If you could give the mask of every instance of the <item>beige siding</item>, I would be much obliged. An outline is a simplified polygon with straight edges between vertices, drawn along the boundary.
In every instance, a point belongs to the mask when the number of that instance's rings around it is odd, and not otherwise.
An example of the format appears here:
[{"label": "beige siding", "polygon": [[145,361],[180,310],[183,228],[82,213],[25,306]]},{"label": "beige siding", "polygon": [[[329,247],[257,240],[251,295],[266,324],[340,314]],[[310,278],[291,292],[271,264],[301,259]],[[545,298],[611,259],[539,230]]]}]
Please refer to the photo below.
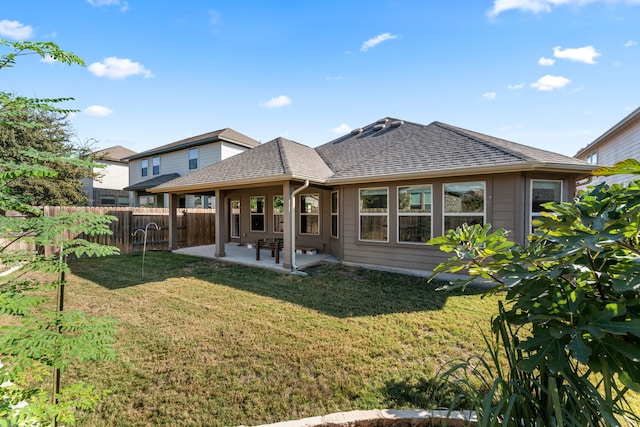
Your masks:
[{"label": "beige siding", "polygon": [[125,164],[109,162],[101,162],[107,165],[105,168],[94,168],[94,172],[99,173],[100,177],[93,184],[93,188],[108,189],[121,190],[129,185],[129,167]]},{"label": "beige siding", "polygon": [[225,159],[245,151],[249,148],[239,146],[228,142],[222,142],[220,149],[220,159]]}]

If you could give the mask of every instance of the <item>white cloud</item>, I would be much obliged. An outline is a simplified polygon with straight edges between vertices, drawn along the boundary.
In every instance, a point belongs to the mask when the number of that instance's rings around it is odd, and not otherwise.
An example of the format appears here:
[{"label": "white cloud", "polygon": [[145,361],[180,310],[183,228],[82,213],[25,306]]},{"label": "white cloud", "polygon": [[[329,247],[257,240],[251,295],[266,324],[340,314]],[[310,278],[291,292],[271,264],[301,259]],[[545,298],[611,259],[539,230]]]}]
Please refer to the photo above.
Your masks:
[{"label": "white cloud", "polygon": [[570,83],[570,80],[564,77],[560,76],[545,75],[537,80],[535,83],[531,83],[531,87],[535,88],[541,91],[553,91],[551,90],[562,88]]},{"label": "white cloud", "polygon": [[30,25],[26,25],[18,21],[1,20],[0,23],[0,36],[7,37],[16,40],[24,40],[30,38],[33,34],[33,29]]},{"label": "white cloud", "polygon": [[147,69],[140,63],[131,61],[130,59],[123,59],[115,57],[107,57],[101,62],[92,63],[88,68],[90,72],[99,77],[106,77],[112,79],[123,79],[129,76],[136,75],[142,75],[146,78],[154,77],[151,71]]},{"label": "white cloud", "polygon": [[97,117],[105,117],[110,115],[113,111],[110,109],[106,107],[98,105],[94,105],[87,107],[83,112],[85,115]]},{"label": "white cloud", "polygon": [[538,62],[539,65],[544,66],[550,66],[554,65],[555,61],[554,59],[550,58],[541,57]]},{"label": "white cloud", "polygon": [[520,84],[515,84],[509,85],[506,87],[510,90],[519,90],[524,88],[525,87],[525,83],[518,83]]},{"label": "white cloud", "polygon": [[631,47],[637,45],[637,42],[633,41],[634,40],[631,40],[627,41],[624,45],[624,47]]},{"label": "white cloud", "polygon": [[127,1],[115,0],[87,0],[87,3],[95,7],[112,6],[120,6],[120,11],[123,12],[127,11],[129,8],[128,2]]},{"label": "white cloud", "polygon": [[385,41],[390,40],[396,39],[400,36],[396,35],[393,35],[387,32],[379,35],[368,40],[363,43],[361,49],[362,52],[366,52],[368,50]]},{"label": "white cloud", "polygon": [[278,108],[286,106],[291,104],[293,102],[292,101],[288,96],[284,95],[279,95],[281,96],[275,97],[266,102],[264,102],[259,104],[270,108]]},{"label": "white cloud", "polygon": [[526,12],[538,13],[545,12],[551,12],[554,7],[565,5],[577,7],[592,3],[623,3],[631,5],[635,5],[640,4],[640,0],[494,0],[494,5],[488,12],[488,16],[494,17],[503,12],[510,10],[518,10]]},{"label": "white cloud", "polygon": [[49,55],[45,55],[40,61],[41,62],[47,63],[49,64],[57,62],[57,60]]},{"label": "white cloud", "polygon": [[601,55],[593,46],[589,46],[578,48],[568,48],[563,50],[560,46],[554,48],[554,57],[563,59],[567,59],[574,62],[581,62],[589,64],[596,64],[595,59]]},{"label": "white cloud", "polygon": [[352,130],[349,126],[343,123],[338,126],[338,127],[331,129],[331,132],[338,135],[342,135],[348,133]]},{"label": "white cloud", "polygon": [[482,95],[486,100],[491,100],[495,99],[497,95],[496,92],[487,92]]}]

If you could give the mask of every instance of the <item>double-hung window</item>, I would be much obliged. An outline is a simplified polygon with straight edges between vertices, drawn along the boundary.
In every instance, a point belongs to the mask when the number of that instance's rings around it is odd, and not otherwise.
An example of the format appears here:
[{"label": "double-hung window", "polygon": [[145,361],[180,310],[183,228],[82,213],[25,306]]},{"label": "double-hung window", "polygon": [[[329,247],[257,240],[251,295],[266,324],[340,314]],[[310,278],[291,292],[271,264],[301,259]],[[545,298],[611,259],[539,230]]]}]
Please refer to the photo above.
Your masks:
[{"label": "double-hung window", "polygon": [[360,240],[365,241],[373,241],[388,242],[388,188],[367,188],[359,190],[359,198]]},{"label": "double-hung window", "polygon": [[250,199],[250,213],[251,221],[250,230],[252,231],[265,232],[265,196],[251,196]]},{"label": "double-hung window", "polygon": [[446,183],[443,187],[444,194],[443,203],[444,231],[454,229],[465,223],[471,225],[479,224],[484,226],[485,220],[485,182],[464,182],[462,183]]},{"label": "double-hung window", "polygon": [[335,238],[339,238],[339,202],[338,195],[339,195],[338,191],[331,192],[331,236]]},{"label": "double-hung window", "polygon": [[144,177],[148,176],[148,168],[149,164],[148,159],[145,159],[141,160],[141,176]]},{"label": "double-hung window", "polygon": [[432,185],[418,185],[412,186],[398,187],[398,243],[416,243],[423,244],[431,238],[432,220]]},{"label": "double-hung window", "polygon": [[319,235],[319,194],[302,194],[300,197],[300,234],[308,234]]},{"label": "double-hung window", "polygon": [[283,196],[278,195],[273,197],[273,231],[276,233],[282,233],[284,230],[284,209]]},{"label": "double-hung window", "polygon": [[[531,203],[530,224],[537,218],[542,217],[541,212],[545,210],[542,205],[548,202],[560,202],[562,199],[562,180],[535,180],[535,179],[531,181]],[[533,232],[533,225],[531,229]]]},{"label": "double-hung window", "polygon": [[160,173],[160,157],[158,156],[152,158],[153,174],[154,175],[159,175]]},{"label": "double-hung window", "polygon": [[193,170],[198,168],[198,150],[197,148],[193,148],[188,151],[188,160],[189,170]]}]

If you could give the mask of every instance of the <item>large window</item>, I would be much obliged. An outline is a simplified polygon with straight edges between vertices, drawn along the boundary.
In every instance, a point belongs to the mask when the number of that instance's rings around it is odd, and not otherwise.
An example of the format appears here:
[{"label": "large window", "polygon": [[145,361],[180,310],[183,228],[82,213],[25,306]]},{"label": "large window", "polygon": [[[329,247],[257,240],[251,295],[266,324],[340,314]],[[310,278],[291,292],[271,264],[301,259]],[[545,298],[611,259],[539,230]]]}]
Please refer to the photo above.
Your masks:
[{"label": "large window", "polygon": [[152,158],[153,171],[153,175],[159,175],[160,173],[160,157],[158,156]]},{"label": "large window", "polygon": [[388,188],[369,188],[367,189],[360,189],[359,196],[360,234],[360,240],[371,241],[377,241],[388,242]]},{"label": "large window", "polygon": [[545,210],[542,204],[549,202],[560,202],[562,199],[562,181],[556,180],[531,180],[531,211],[530,222],[541,216],[541,212]]},{"label": "large window", "polygon": [[339,238],[339,202],[338,195],[339,195],[338,191],[331,192],[331,236],[335,238]]},{"label": "large window", "polygon": [[483,225],[485,222],[485,182],[466,182],[464,183],[454,183],[444,184],[443,191],[444,189],[444,205],[443,209],[444,215],[444,231],[454,229],[465,223],[471,225],[478,224]]},{"label": "large window", "polygon": [[232,238],[240,238],[240,200],[232,200],[230,203],[230,233]]},{"label": "large window", "polygon": [[99,205],[102,206],[116,206],[117,198],[116,196],[108,195],[101,195]]},{"label": "large window", "polygon": [[251,221],[250,230],[252,231],[265,232],[265,196],[251,196],[250,199],[250,213]]},{"label": "large window", "polygon": [[587,156],[586,161],[591,164],[597,164],[598,162],[598,153],[597,151],[593,151],[592,153]]},{"label": "large window", "polygon": [[319,194],[304,194],[300,196],[300,234],[312,234],[316,235],[319,234]]},{"label": "large window", "polygon": [[284,230],[284,209],[283,196],[278,195],[273,197],[273,231],[276,233],[282,233]]},{"label": "large window", "polygon": [[153,196],[140,196],[139,199],[139,206],[142,207],[147,207],[151,208],[156,207],[156,197],[155,195]]},{"label": "large window", "polygon": [[398,187],[398,242],[403,243],[418,243],[423,244],[431,238],[432,220],[431,213],[432,193],[432,189],[431,185],[420,185],[414,186]]},{"label": "large window", "polygon": [[141,160],[141,176],[144,177],[148,176],[148,166],[149,164],[148,159],[145,159]]},{"label": "large window", "polygon": [[194,148],[189,150],[188,155],[189,170],[193,170],[198,168],[198,148]]}]

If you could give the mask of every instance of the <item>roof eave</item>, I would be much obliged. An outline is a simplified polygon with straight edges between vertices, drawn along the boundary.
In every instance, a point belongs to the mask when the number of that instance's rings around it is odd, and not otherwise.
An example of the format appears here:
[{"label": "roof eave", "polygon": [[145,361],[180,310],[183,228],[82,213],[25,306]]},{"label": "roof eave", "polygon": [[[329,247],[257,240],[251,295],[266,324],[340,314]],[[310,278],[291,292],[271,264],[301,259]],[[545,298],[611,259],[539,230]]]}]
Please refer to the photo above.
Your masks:
[{"label": "roof eave", "polygon": [[326,183],[332,185],[352,184],[361,183],[387,181],[394,181],[429,178],[443,178],[457,176],[467,176],[528,171],[537,171],[571,173],[577,174],[581,176],[590,176],[595,167],[594,165],[573,165],[552,163],[536,162],[529,162],[510,165],[474,167],[449,169],[388,175],[382,175],[362,177],[328,179]]},{"label": "roof eave", "polygon": [[580,156],[586,153],[599,147],[602,143],[634,121],[640,119],[640,107],[639,107],[624,118],[592,142],[578,151],[574,157],[578,158]]},{"label": "roof eave", "polygon": [[279,183],[286,181],[304,181],[308,180],[316,184],[324,184],[326,180],[313,177],[300,176],[302,175],[277,175],[259,178],[252,178],[220,182],[207,183],[187,185],[177,186],[169,188],[161,188],[155,187],[147,190],[152,193],[176,193],[181,194],[193,192],[199,192],[210,191],[214,189],[226,189],[251,186]]}]

